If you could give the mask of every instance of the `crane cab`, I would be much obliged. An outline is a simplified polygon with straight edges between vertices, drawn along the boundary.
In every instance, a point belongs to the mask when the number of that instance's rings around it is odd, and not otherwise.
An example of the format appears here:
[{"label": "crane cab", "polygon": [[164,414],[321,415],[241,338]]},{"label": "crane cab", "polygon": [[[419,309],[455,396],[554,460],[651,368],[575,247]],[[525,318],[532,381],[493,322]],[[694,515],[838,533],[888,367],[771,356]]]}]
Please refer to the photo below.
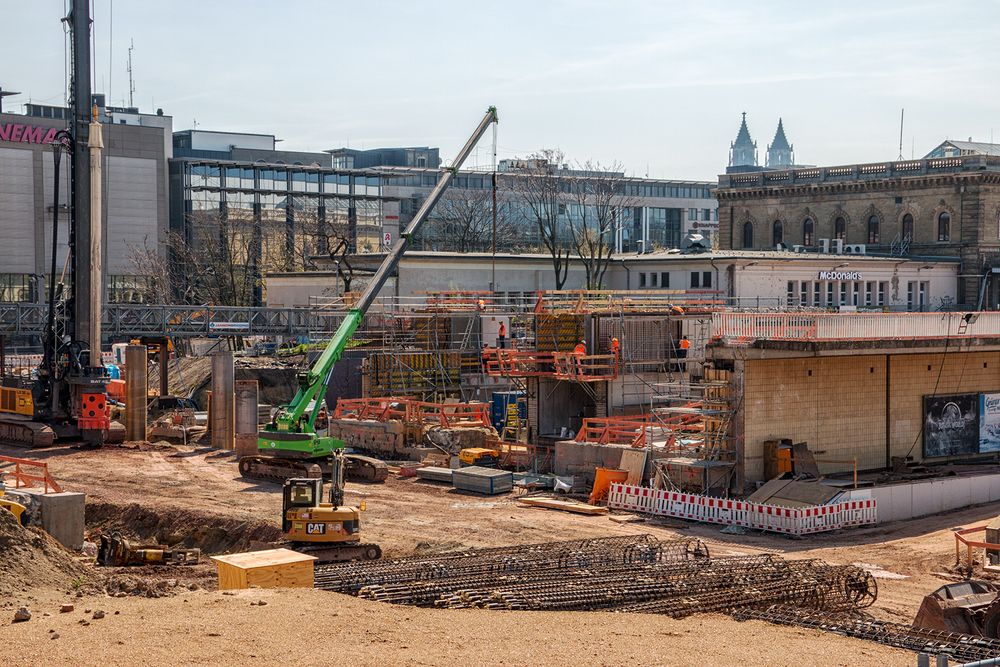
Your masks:
[{"label": "crane cab", "polygon": [[360,542],[360,512],[358,508],[346,506],[336,506],[331,503],[321,502],[323,483],[321,478],[293,478],[285,481],[283,489],[283,511],[282,530],[286,539],[292,542],[321,543]]}]

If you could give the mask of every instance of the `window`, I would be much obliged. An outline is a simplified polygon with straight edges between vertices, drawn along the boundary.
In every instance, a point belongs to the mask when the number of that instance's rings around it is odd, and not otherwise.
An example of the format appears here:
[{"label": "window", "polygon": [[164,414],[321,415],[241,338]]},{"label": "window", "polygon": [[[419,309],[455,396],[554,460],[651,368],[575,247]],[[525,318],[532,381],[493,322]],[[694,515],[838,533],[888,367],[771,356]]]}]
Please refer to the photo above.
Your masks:
[{"label": "window", "polygon": [[787,281],[787,298],[786,305],[792,305],[795,301],[797,290],[797,281]]},{"label": "window", "polygon": [[950,239],[950,214],[947,212],[941,212],[938,217],[938,242],[948,242]]},{"label": "window", "polygon": [[669,272],[660,272],[660,284],[661,288],[670,288],[670,276]]},{"label": "window", "polygon": [[868,218],[868,244],[878,244],[880,236],[879,221],[879,216],[873,215]]},{"label": "window", "polygon": [[24,274],[2,273],[0,276],[0,302],[29,302],[34,300],[34,291],[35,282],[29,274]]},{"label": "window", "polygon": [[834,224],[834,239],[846,240],[846,220],[842,217],[836,217]]},{"label": "window", "polygon": [[916,283],[915,281],[909,281],[907,284],[907,307],[910,311],[913,309],[915,301]]},{"label": "window", "polygon": [[711,221],[712,217],[712,209],[701,209],[701,221]]},{"label": "window", "polygon": [[831,306],[835,305],[835,288],[833,282],[827,282],[826,306]]},{"label": "window", "polygon": [[852,298],[851,305],[857,307],[860,303],[860,283],[855,281],[856,282],[852,282]]},{"label": "window", "polygon": [[913,237],[913,216],[907,212],[902,219],[902,237],[904,241],[912,241]]},{"label": "window", "polygon": [[748,221],[744,223],[743,230],[743,247],[748,249],[753,248],[754,242],[753,235],[753,226],[751,222]]},{"label": "window", "polygon": [[776,220],[773,224],[773,234],[772,245],[776,246],[780,245],[783,241],[783,228],[781,220]]},{"label": "window", "polygon": [[925,281],[921,281],[918,286],[918,303],[920,311],[924,311],[929,304],[929,282]]},{"label": "window", "polygon": [[804,306],[808,305],[808,300],[810,292],[810,283],[806,281],[802,281],[800,285],[800,296],[799,305]]},{"label": "window", "polygon": [[708,271],[702,272],[702,288],[712,288],[712,273]]},{"label": "window", "polygon": [[884,306],[886,302],[885,301],[886,294],[888,286],[888,282],[878,282],[878,293],[877,306]]},{"label": "window", "polygon": [[820,281],[815,281],[813,284],[813,301],[812,305],[817,306],[821,306],[821,285]]},{"label": "window", "polygon": [[700,288],[700,278],[701,274],[698,272],[691,272],[690,279],[690,288]]},{"label": "window", "polygon": [[645,288],[646,286],[646,273],[642,272],[639,272],[638,277],[639,275],[639,287],[641,288]]},{"label": "window", "polygon": [[848,305],[848,282],[840,282],[840,305]]},{"label": "window", "polygon": [[649,278],[649,283],[651,287],[657,287],[658,279],[658,274],[656,273],[650,273]]},{"label": "window", "polygon": [[865,305],[869,307],[873,305],[873,301],[875,288],[875,283],[870,281],[866,283],[865,296]]},{"label": "window", "polygon": [[698,217],[698,208],[688,208],[688,221],[697,221]]},{"label": "window", "polygon": [[803,223],[803,245],[808,246],[814,246],[814,225],[811,218],[806,218]]}]

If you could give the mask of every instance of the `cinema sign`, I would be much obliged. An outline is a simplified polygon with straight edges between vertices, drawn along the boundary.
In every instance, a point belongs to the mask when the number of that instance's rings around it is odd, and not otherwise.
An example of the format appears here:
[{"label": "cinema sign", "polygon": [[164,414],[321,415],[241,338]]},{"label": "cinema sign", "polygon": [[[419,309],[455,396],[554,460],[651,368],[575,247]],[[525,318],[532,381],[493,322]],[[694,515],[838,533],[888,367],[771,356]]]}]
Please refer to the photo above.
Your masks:
[{"label": "cinema sign", "polygon": [[0,141],[23,143],[46,144],[53,142],[60,128],[48,128],[39,126],[17,123],[0,123]]}]

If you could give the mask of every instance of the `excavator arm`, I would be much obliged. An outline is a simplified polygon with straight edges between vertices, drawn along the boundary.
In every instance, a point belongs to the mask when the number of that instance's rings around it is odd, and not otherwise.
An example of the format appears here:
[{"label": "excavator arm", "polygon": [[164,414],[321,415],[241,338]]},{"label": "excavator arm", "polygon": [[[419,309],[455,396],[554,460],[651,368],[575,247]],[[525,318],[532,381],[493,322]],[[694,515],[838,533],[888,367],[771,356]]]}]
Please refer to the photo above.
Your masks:
[{"label": "excavator arm", "polygon": [[[349,310],[325,349],[308,371],[299,376],[299,389],[291,402],[280,410],[269,430],[290,433],[313,433],[319,402],[326,392],[334,366],[339,361],[351,338],[361,323],[367,311],[389,278],[394,272],[412,240],[448,187],[456,174],[489,127],[498,121],[496,107],[490,107],[459,153],[451,166],[443,170],[435,186],[413,218],[396,241],[353,308]],[[311,404],[316,406],[307,417],[306,412]]]}]

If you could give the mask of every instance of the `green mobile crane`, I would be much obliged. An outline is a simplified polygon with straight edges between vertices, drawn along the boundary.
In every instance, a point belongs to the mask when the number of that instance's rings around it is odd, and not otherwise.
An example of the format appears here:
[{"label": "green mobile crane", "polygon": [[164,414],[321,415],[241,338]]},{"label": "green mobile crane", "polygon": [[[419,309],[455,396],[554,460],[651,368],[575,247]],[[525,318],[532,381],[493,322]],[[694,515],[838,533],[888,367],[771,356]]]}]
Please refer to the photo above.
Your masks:
[{"label": "green mobile crane", "polygon": [[[240,473],[246,477],[282,480],[299,477],[316,477],[330,474],[332,456],[342,454],[345,442],[322,433],[322,423],[317,427],[317,419],[328,412],[321,407],[333,369],[368,310],[422,225],[478,142],[490,126],[498,121],[495,107],[491,106],[450,167],[442,171],[436,185],[395,243],[353,308],[349,310],[327,346],[309,370],[298,375],[299,388],[290,403],[280,408],[258,437],[258,455],[240,458],[239,465]],[[347,478],[378,481],[386,478],[388,469],[384,462],[377,459],[352,454],[344,456]]]}]

